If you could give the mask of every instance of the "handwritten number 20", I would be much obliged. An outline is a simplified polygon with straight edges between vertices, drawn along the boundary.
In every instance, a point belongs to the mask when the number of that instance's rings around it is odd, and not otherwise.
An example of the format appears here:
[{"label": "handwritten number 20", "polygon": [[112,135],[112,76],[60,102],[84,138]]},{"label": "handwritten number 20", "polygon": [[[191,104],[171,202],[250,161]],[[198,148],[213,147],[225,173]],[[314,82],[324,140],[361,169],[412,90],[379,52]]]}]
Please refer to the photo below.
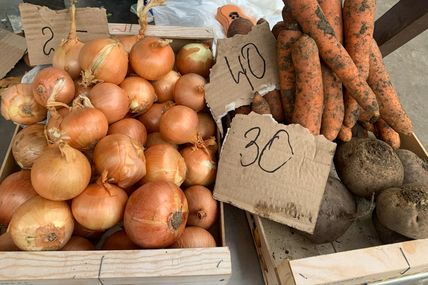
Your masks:
[{"label": "handwritten number 20", "polygon": [[[253,137],[248,144],[244,145],[246,149],[250,148],[254,148],[254,158],[248,162],[244,162],[243,154],[240,152],[240,162],[241,166],[246,167],[250,166],[256,162],[260,169],[268,173],[274,173],[282,167],[291,159],[294,154],[294,152],[289,140],[289,135],[287,131],[282,129],[277,131],[272,137],[265,145],[260,152],[260,147],[257,142],[259,136],[261,131],[260,127],[253,127],[245,132],[244,135],[245,138],[249,138],[249,135]],[[276,140],[280,139],[279,135],[282,133],[286,134],[288,142],[288,146],[290,147],[291,155],[280,164],[272,169],[268,169],[263,166],[263,158],[265,153],[271,149],[273,145]]]}]

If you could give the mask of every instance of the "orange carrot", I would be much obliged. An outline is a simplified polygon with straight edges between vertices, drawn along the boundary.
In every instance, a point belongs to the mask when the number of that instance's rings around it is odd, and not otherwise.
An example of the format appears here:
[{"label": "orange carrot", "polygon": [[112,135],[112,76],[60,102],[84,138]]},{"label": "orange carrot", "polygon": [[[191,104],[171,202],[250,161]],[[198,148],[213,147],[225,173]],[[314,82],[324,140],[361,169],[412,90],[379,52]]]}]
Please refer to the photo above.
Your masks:
[{"label": "orange carrot", "polygon": [[313,135],[318,135],[320,132],[323,108],[323,94],[322,75],[318,49],[314,40],[310,36],[303,34],[292,47],[292,59],[296,75],[296,89],[295,106],[292,118],[292,123],[297,123],[307,128]]},{"label": "orange carrot", "polygon": [[282,10],[282,14],[283,22],[289,26],[298,28],[298,24],[294,18],[291,12],[291,10],[288,4],[284,0],[284,6]]},{"label": "orange carrot", "polygon": [[245,105],[241,106],[235,109],[235,113],[237,114],[241,114],[248,115],[251,111],[251,109],[250,105]]},{"label": "orange carrot", "polygon": [[339,42],[333,29],[328,22],[316,0],[287,0],[293,15],[304,31],[308,34],[316,41],[320,54],[324,61],[341,80],[352,96],[371,116],[374,122],[379,116],[379,108],[375,95],[366,82],[359,74],[358,69],[345,49]]},{"label": "orange carrot", "polygon": [[276,40],[278,37],[279,33],[283,30],[289,29],[287,28],[287,24],[286,26],[283,21],[279,21],[281,22],[278,22],[273,26],[271,31],[275,38]]},{"label": "orange carrot", "polygon": [[264,97],[257,93],[256,93],[253,98],[252,105],[252,111],[259,114],[271,114],[271,113],[269,105]]},{"label": "orange carrot", "polygon": [[269,105],[271,113],[273,117],[277,122],[281,122],[284,121],[284,112],[282,107],[281,98],[279,90],[274,89],[263,96]]},{"label": "orange carrot", "polygon": [[344,106],[342,90],[342,85],[340,81],[336,76],[329,68],[322,64],[322,80],[324,96],[324,108],[322,117],[321,132],[326,138],[332,141],[336,138],[341,128],[344,116]]},{"label": "orange carrot", "polygon": [[318,0],[318,2],[326,18],[330,25],[333,29],[338,40],[341,44],[343,41],[343,31],[342,8],[342,0]]},{"label": "orange carrot", "polygon": [[390,80],[389,74],[385,67],[380,50],[375,40],[372,40],[370,59],[370,67],[368,81],[369,84],[375,93],[378,100],[382,119],[397,132],[407,135],[410,135],[413,131],[413,126],[410,119],[402,107],[397,93]]},{"label": "orange carrot", "polygon": [[297,30],[282,30],[279,34],[277,40],[277,47],[278,69],[280,89],[282,105],[284,113],[286,123],[290,123],[294,107],[295,87],[295,77],[296,77],[291,57],[291,47],[301,35],[301,32]]},{"label": "orange carrot", "polygon": [[338,137],[341,141],[346,142],[350,141],[352,138],[352,129],[349,128],[343,125],[342,125],[341,129],[338,135]]},{"label": "orange carrot", "polygon": [[375,134],[377,138],[382,140],[389,144],[395,150],[400,148],[400,138],[399,134],[395,131],[381,118],[379,118],[377,122],[375,124]]}]

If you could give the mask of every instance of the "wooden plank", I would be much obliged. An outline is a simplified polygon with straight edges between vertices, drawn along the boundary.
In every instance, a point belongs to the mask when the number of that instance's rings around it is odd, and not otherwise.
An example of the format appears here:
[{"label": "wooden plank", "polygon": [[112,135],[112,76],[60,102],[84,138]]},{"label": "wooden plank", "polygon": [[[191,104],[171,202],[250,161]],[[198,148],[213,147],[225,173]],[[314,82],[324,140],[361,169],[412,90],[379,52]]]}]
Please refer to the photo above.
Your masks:
[{"label": "wooden plank", "polygon": [[49,281],[54,281],[58,284],[87,284],[101,284],[98,279],[102,280],[103,284],[171,284],[171,280],[178,284],[189,284],[193,279],[201,281],[205,284],[225,284],[231,272],[230,252],[225,246],[216,248],[141,250],[117,251],[91,251],[63,252],[59,251],[45,252],[0,252],[0,284],[36,284],[40,281],[47,285]]},{"label": "wooden plank", "polygon": [[428,261],[427,257],[428,249],[428,239],[423,239],[399,243],[367,248],[351,251],[349,251],[290,261],[291,266],[295,280],[297,285],[336,284],[358,284],[400,276],[414,274],[428,270]]},{"label": "wooden plank", "polygon": [[[212,27],[189,27],[167,26],[160,26],[148,25],[145,35],[148,36],[155,36],[164,38],[177,39],[189,39],[196,40],[213,39],[214,32]],[[140,26],[137,24],[130,24],[112,23],[108,24],[110,34],[115,35],[133,35],[138,34]]]},{"label": "wooden plank", "polygon": [[381,17],[375,23],[374,37],[376,40],[384,57],[400,47],[427,29],[428,29],[428,0],[401,0],[389,10]]}]

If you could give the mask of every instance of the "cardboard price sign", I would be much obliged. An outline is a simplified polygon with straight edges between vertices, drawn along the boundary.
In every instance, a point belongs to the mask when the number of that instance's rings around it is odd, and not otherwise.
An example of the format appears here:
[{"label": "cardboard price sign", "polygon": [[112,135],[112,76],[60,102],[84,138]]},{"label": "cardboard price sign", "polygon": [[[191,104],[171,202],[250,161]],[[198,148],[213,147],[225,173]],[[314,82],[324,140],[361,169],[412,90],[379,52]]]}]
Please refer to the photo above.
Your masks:
[{"label": "cardboard price sign", "polygon": [[[63,10],[55,11],[45,7],[25,3],[21,3],[19,6],[23,28],[25,32],[25,37],[27,42],[30,65],[48,64],[52,63],[53,54],[56,48],[63,40],[67,39],[70,27],[70,17],[69,10]],[[106,10],[102,8],[77,8],[76,14],[77,35],[82,42],[85,42],[95,38],[109,37],[108,24],[106,14]]]},{"label": "cardboard price sign", "polygon": [[237,107],[249,104],[251,101],[255,91],[263,92],[263,90],[269,91],[278,85],[278,78],[276,50],[276,41],[269,28],[267,22],[253,27],[252,31],[246,35],[236,35],[230,39],[218,39],[216,63],[211,70],[210,75],[210,83],[206,85],[205,89],[206,101],[210,108],[216,122],[219,123],[220,119],[229,111],[233,110]]},{"label": "cardboard price sign", "polygon": [[284,125],[276,123],[271,117],[250,113],[250,115],[236,115],[233,120],[225,138],[221,152],[214,192],[214,197],[218,200],[232,204],[247,211],[306,232],[312,233],[315,226],[336,146],[322,136],[314,136],[306,129],[299,125]]}]

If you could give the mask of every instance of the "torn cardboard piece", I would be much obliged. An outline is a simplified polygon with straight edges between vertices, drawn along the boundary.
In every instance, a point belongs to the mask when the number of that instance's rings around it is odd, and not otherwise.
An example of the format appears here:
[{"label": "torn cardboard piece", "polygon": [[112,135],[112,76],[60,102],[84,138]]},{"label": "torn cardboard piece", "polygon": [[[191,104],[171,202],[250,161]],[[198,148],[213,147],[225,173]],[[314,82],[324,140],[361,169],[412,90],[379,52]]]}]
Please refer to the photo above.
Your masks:
[{"label": "torn cardboard piece", "polygon": [[[21,15],[22,23],[28,47],[29,59],[31,65],[47,64],[51,63],[54,52],[56,48],[62,41],[67,39],[70,27],[70,17],[69,10],[52,10],[46,7],[24,3],[20,3],[19,7]],[[76,8],[76,14],[77,36],[83,42],[98,38],[109,37],[108,22],[107,23],[106,10],[103,8]]]},{"label": "torn cardboard piece", "polygon": [[228,112],[240,106],[250,104],[253,96],[256,91],[263,95],[278,86],[278,77],[276,47],[276,40],[271,32],[267,23],[254,26],[251,32],[246,35],[235,35],[234,37],[226,39],[219,39],[217,43],[217,53],[216,62],[210,72],[210,83],[206,84],[205,91],[206,101],[217,124],[221,126],[220,120]]},{"label": "torn cardboard piece", "polygon": [[6,30],[0,28],[0,49],[2,52],[0,59],[0,79],[4,77],[16,64],[20,60],[24,54],[27,48],[27,46],[24,38]]},{"label": "torn cardboard piece", "polygon": [[329,141],[323,136],[314,136],[305,128],[299,125],[287,125],[279,124],[273,120],[271,116],[250,113],[249,115],[236,115],[233,120],[223,143],[218,169],[214,192],[214,196],[217,200],[231,204],[255,214],[309,233],[313,233],[335,150],[336,144]]}]

